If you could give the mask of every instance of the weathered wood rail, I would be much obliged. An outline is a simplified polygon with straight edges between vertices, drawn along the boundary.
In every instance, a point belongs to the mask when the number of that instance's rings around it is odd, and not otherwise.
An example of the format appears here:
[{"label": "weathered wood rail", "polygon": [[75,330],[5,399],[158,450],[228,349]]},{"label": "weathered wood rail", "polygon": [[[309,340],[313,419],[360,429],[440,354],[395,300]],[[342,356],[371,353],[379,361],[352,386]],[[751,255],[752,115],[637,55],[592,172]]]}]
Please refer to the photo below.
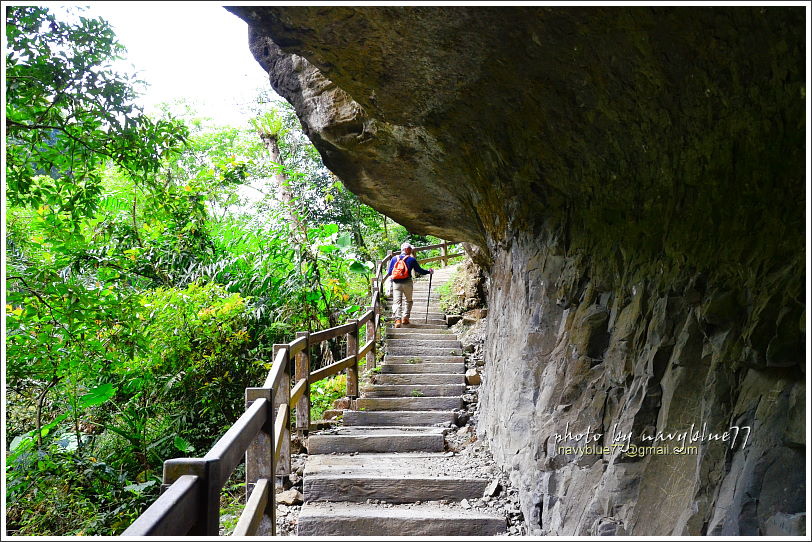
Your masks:
[{"label": "weathered wood rail", "polygon": [[[386,273],[389,261],[401,251],[392,251],[377,264],[371,286],[371,304],[360,318],[335,327],[315,332],[299,332],[291,343],[274,345],[273,363],[263,386],[245,390],[245,412],[202,458],[178,458],[164,461],[162,495],[123,532],[122,536],[215,536],[219,534],[220,496],[223,487],[244,456],[246,476],[246,505],[233,532],[233,536],[275,535],[275,478],[291,474],[290,444],[291,438],[291,408],[295,408],[295,430],[304,436],[310,428],[310,384],[347,370],[347,397],[358,397],[358,362],[365,357],[368,370],[376,367],[376,346],[380,326],[385,320],[381,313],[381,279]],[[310,351],[322,342],[344,336],[346,343],[346,358],[310,372]],[[441,255],[418,260],[421,264],[441,260],[447,265],[449,259],[462,256],[462,252],[449,254],[448,249],[456,243],[445,243],[415,247],[414,253],[437,249],[441,250]],[[359,347],[362,327],[365,343]]]}]

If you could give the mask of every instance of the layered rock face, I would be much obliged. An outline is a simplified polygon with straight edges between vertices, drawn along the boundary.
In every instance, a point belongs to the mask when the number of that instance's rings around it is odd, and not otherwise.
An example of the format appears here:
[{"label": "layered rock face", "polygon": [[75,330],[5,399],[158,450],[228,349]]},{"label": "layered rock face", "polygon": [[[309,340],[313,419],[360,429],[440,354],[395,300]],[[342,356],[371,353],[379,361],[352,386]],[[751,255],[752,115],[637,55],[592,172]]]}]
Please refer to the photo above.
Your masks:
[{"label": "layered rock face", "polygon": [[[481,434],[522,490],[523,511],[531,534],[798,534],[805,520],[805,400],[804,181],[804,13],[802,8],[475,8],[229,7],[250,25],[250,46],[276,91],[291,102],[326,164],[366,202],[414,231],[470,243],[471,251],[489,273],[487,362],[481,395]],[[642,458],[632,445],[653,448]]]}]

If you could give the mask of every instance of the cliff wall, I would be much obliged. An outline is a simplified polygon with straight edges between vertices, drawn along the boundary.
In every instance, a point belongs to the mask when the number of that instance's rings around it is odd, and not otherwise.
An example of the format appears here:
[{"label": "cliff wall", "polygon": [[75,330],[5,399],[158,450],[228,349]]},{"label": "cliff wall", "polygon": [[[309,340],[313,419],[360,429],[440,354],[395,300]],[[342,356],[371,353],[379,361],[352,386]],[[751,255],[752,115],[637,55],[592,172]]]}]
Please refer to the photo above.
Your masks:
[{"label": "cliff wall", "polygon": [[[472,255],[489,273],[489,311],[480,432],[520,487],[530,534],[798,534],[804,522],[805,397],[805,121],[804,10],[799,7],[669,8],[305,7],[228,7],[249,24],[249,46],[277,92],[291,102],[326,164],[363,200],[414,231],[470,243]],[[619,446],[630,433],[634,445],[667,447],[670,453],[636,456]],[[653,444],[642,439],[661,431],[665,438]],[[673,453],[679,440],[690,446],[688,453]]]}]

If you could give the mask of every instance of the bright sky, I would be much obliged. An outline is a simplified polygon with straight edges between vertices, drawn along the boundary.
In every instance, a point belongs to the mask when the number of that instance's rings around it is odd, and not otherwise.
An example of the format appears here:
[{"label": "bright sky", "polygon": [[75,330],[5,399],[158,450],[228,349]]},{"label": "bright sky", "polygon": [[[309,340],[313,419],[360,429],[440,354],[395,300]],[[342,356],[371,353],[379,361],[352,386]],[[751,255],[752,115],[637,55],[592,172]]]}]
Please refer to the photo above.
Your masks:
[{"label": "bright sky", "polygon": [[[140,2],[90,2],[76,5],[85,5],[91,8],[82,15],[92,17],[101,16],[111,24],[119,40],[127,49],[128,64],[134,66],[139,78],[150,85],[139,101],[149,113],[161,102],[171,102],[179,98],[186,98],[202,116],[209,116],[218,124],[243,124],[250,115],[245,106],[255,98],[259,89],[269,90],[274,98],[267,76],[248,49],[248,32],[246,23],[223,8],[220,3],[206,2]],[[58,14],[58,7],[67,5],[43,2]]]}]

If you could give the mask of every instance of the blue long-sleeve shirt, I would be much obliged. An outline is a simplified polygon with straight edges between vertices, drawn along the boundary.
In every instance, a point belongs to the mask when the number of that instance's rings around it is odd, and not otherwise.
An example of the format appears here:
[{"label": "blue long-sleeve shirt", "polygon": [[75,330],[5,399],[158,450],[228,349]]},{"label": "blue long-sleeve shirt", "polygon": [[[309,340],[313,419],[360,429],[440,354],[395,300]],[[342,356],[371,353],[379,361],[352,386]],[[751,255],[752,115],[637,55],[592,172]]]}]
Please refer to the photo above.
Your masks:
[{"label": "blue long-sleeve shirt", "polygon": [[[422,268],[421,268],[416,258],[412,256],[405,257],[405,262],[409,271],[409,278],[403,279],[392,279],[392,282],[397,283],[403,283],[411,280],[411,275],[413,270],[417,272],[420,275],[425,275],[431,272]],[[390,261],[388,269],[388,274],[391,276],[396,260],[401,259],[403,255],[398,255],[393,257]]]}]

